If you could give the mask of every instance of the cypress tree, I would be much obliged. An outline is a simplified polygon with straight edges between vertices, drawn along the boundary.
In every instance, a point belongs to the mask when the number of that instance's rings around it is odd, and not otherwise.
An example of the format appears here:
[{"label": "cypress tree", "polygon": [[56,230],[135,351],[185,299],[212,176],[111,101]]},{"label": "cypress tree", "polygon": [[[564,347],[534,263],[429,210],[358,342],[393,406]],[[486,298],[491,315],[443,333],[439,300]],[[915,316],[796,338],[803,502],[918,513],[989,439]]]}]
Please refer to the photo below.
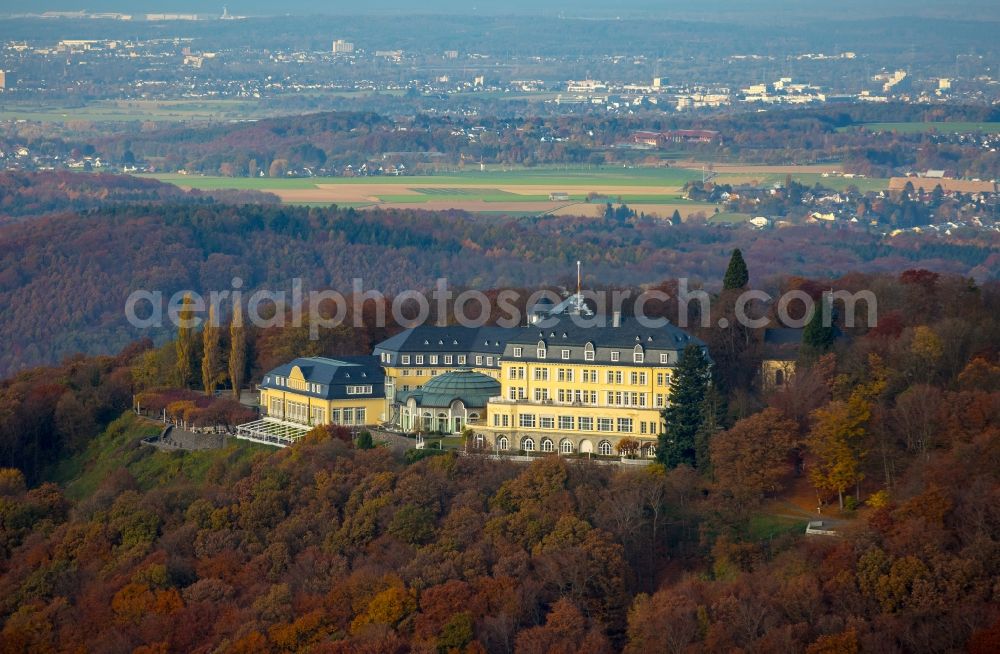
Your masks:
[{"label": "cypress tree", "polygon": [[201,372],[203,388],[206,395],[212,396],[222,374],[220,346],[220,332],[214,306],[210,306],[207,320],[203,329],[203,348]]},{"label": "cypress tree", "polygon": [[710,377],[708,360],[699,346],[692,344],[685,347],[671,384],[670,404],[662,413],[666,426],[664,433],[659,436],[657,451],[657,459],[669,467],[675,467],[685,463],[693,467],[697,464],[696,443],[696,436],[704,420],[703,404]]},{"label": "cypress tree", "polygon": [[749,280],[748,270],[740,249],[738,248],[733,250],[723,282],[725,290],[730,290],[741,289],[745,287]]},{"label": "cypress tree", "polygon": [[232,319],[230,325],[230,350],[228,362],[228,370],[233,392],[234,399],[239,400],[241,388],[245,379],[247,347],[245,329],[243,321],[242,308],[238,302],[234,306]]},{"label": "cypress tree", "polygon": [[176,370],[179,386],[189,388],[193,379],[194,336],[192,327],[193,317],[193,312],[190,306],[192,302],[190,294],[186,294],[183,299],[178,314],[178,331],[175,343],[176,359]]}]

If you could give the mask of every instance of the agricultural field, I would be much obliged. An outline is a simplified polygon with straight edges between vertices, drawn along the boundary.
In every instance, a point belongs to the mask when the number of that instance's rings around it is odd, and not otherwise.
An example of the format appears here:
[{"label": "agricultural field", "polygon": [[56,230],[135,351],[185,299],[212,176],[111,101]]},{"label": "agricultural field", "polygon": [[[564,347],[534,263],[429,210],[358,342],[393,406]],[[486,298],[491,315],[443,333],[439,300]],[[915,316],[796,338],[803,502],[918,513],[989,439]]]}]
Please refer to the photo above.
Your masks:
[{"label": "agricultural field", "polygon": [[[688,163],[689,167],[655,168],[625,168],[557,167],[513,169],[507,168],[454,172],[435,175],[392,177],[237,178],[167,174],[154,175],[158,179],[183,187],[206,190],[223,189],[251,189],[273,193],[287,203],[314,206],[333,204],[352,207],[419,208],[430,210],[460,209],[480,213],[580,215],[600,215],[606,202],[625,203],[642,213],[668,218],[676,210],[684,217],[702,213],[709,216],[715,213],[716,205],[685,200],[683,189],[685,182],[701,179],[709,173]],[[747,183],[774,184],[783,182],[787,175],[810,186],[818,183],[840,190],[854,184],[864,191],[888,188],[888,180],[843,177],[836,166],[719,166],[712,166],[712,179],[719,183]],[[550,199],[556,192],[567,199]]]},{"label": "agricultural field", "polygon": [[[158,179],[186,188],[209,190],[225,188],[261,190],[275,194],[287,203],[315,206],[326,204],[357,207],[376,206],[387,208],[420,208],[430,210],[460,209],[485,214],[523,215],[553,214],[566,215],[597,215],[603,212],[606,202],[625,203],[644,213],[669,217],[676,208],[684,216],[702,212],[708,215],[715,211],[714,205],[689,201],[683,197],[683,185],[688,181],[701,178],[701,171],[676,168],[662,169],[588,168],[549,167],[534,169],[494,169],[423,176],[342,178],[233,178],[178,175],[155,175]],[[552,193],[564,194],[567,199],[551,200]]]},{"label": "agricultural field", "polygon": [[[867,123],[861,126],[866,130],[876,132],[892,131],[902,133],[918,133],[934,131],[940,133],[970,133],[974,132],[991,133],[1000,133],[1000,122],[881,122],[879,123]],[[853,126],[840,129],[844,130],[855,129]]]}]

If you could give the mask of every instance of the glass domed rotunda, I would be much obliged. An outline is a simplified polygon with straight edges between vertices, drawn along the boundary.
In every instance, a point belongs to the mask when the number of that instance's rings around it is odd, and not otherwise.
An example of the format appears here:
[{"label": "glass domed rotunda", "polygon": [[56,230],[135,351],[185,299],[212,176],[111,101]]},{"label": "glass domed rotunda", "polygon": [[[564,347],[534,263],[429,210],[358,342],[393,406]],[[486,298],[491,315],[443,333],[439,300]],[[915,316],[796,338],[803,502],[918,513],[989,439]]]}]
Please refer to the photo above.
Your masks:
[{"label": "glass domed rotunda", "polygon": [[418,388],[397,394],[396,400],[399,405],[400,426],[406,432],[443,433],[459,433],[467,426],[483,424],[489,399],[502,393],[500,382],[493,378],[467,369],[458,369],[435,377]]}]

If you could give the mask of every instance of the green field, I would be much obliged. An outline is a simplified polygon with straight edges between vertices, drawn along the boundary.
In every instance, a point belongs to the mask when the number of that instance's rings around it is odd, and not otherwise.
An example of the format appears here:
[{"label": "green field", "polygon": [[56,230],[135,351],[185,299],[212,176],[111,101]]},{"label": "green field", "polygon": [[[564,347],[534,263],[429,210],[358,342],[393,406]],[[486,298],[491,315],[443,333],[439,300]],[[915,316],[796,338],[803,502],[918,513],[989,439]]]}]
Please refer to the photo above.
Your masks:
[{"label": "green field", "polygon": [[[866,123],[861,127],[870,131],[893,131],[901,133],[917,133],[935,131],[941,133],[969,133],[973,132],[994,133],[1000,133],[1000,122],[879,122],[875,123]],[[841,128],[841,131],[855,128],[853,127]]]},{"label": "green field", "polygon": [[[421,192],[454,195],[466,192],[460,187],[479,186],[495,194],[508,192],[486,186],[545,185],[558,192],[562,186],[578,186],[655,187],[659,186],[678,187],[689,181],[702,178],[700,171],[677,168],[656,169],[614,168],[594,169],[582,167],[576,169],[554,168],[456,172],[433,175],[394,177],[314,177],[310,178],[228,177],[173,174],[156,174],[151,176],[159,180],[188,187],[208,190],[224,188],[231,189],[306,189],[327,184],[357,184],[396,185]],[[414,189],[427,184],[455,186],[459,188]]]},{"label": "green field", "polygon": [[747,214],[732,212],[720,212],[709,217],[708,222],[716,224],[737,224],[745,222],[751,218],[751,216]]}]

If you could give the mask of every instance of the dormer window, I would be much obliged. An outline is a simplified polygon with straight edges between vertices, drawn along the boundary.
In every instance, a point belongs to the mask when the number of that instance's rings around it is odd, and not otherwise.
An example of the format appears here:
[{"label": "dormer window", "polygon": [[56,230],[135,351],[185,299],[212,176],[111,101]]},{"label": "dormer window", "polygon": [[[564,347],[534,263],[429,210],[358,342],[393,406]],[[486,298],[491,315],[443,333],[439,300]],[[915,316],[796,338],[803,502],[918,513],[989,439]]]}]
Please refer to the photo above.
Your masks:
[{"label": "dormer window", "polygon": [[594,361],[595,357],[595,353],[594,349],[593,344],[588,342],[585,346],[584,353],[584,361]]},{"label": "dormer window", "polygon": [[561,352],[561,357],[564,361],[570,358],[570,349],[562,349]]},{"label": "dormer window", "polygon": [[521,347],[514,347],[513,350],[513,356],[517,358],[521,358],[523,353],[523,348]]},{"label": "dormer window", "polygon": [[611,361],[616,362],[620,360],[620,352],[616,350],[611,352]]},{"label": "dormer window", "polygon": [[539,346],[537,349],[537,358],[540,359],[545,359],[546,357],[546,348],[543,346]]}]

